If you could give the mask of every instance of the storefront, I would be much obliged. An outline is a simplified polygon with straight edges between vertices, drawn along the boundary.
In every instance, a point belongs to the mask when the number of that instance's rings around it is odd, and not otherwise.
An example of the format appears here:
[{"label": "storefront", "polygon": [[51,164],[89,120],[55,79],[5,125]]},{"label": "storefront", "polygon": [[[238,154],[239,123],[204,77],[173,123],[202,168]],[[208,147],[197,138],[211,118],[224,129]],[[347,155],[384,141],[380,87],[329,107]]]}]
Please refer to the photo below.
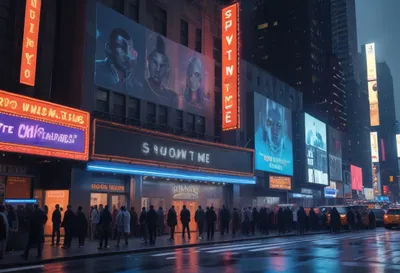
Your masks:
[{"label": "storefront", "polygon": [[233,203],[233,185],[247,184],[252,185],[256,183],[253,173],[253,150],[235,147],[193,139],[185,138],[134,127],[115,124],[99,120],[95,120],[93,124],[93,140],[92,160],[87,165],[86,171],[76,170],[73,181],[72,194],[71,199],[76,203],[91,205],[100,202],[104,204],[114,204],[113,197],[117,195],[122,204],[136,208],[153,206],[167,209],[174,204],[178,214],[184,204],[193,214],[199,205],[203,207],[213,206],[217,209],[221,208],[223,204],[229,205]]}]

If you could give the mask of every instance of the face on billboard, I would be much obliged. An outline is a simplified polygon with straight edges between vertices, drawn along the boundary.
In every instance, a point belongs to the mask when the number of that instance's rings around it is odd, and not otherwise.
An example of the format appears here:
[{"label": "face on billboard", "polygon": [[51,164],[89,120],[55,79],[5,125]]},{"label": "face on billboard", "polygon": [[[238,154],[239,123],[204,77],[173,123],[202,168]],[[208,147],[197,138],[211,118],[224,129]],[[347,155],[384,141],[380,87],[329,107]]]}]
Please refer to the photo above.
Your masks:
[{"label": "face on billboard", "polygon": [[369,96],[370,112],[370,122],[371,126],[378,126],[380,122],[379,121],[379,111],[378,94],[378,90],[377,81],[376,80],[368,82],[368,92]]},{"label": "face on billboard", "polygon": [[[341,133],[337,130],[333,128],[329,127],[328,134],[329,132],[329,175],[331,180],[341,181],[343,180],[342,173],[342,140]],[[331,184],[333,183],[332,181]]]},{"label": "face on billboard", "polygon": [[371,151],[371,158],[372,162],[379,162],[379,154],[378,141],[377,132],[372,132],[370,133]]},{"label": "face on billboard", "polygon": [[203,55],[173,42],[162,36],[149,30],[114,11],[98,3],[97,8],[97,29],[95,63],[95,84],[105,88],[141,99],[213,118],[214,112],[214,98],[213,94],[214,74],[214,61]]},{"label": "face on billboard", "polygon": [[259,94],[254,93],[254,107],[255,129],[255,168],[259,170],[282,174],[289,175],[293,175],[293,158],[292,135],[292,122],[290,110],[275,102]]},{"label": "face on billboard", "polygon": [[307,170],[308,182],[317,184],[328,185],[327,156],[326,125],[322,122],[313,117],[306,113],[305,116],[305,134],[307,165]]}]

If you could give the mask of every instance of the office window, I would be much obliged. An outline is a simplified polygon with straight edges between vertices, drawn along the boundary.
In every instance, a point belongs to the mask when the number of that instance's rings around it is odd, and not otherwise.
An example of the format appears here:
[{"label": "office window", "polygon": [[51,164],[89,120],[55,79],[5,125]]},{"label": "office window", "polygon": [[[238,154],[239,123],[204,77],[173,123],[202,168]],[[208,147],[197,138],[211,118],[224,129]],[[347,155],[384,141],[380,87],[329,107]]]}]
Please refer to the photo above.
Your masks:
[{"label": "office window", "polygon": [[147,122],[153,124],[157,123],[156,122],[156,105],[153,103],[148,102],[147,105]]},{"label": "office window", "polygon": [[257,76],[257,86],[260,86],[260,78],[261,77]]},{"label": "office window", "polygon": [[222,58],[222,43],[221,39],[215,36],[213,38],[213,57],[217,62],[221,62]]},{"label": "office window", "polygon": [[129,9],[129,18],[136,22],[139,22],[139,0],[133,0],[130,2]]},{"label": "office window", "polygon": [[189,29],[188,22],[184,21],[186,20],[181,19],[180,22],[180,43],[185,46],[187,47],[188,45],[188,35]]},{"label": "office window", "polygon": [[194,132],[195,130],[195,115],[193,114],[188,113],[187,116],[187,120],[186,124],[187,126],[187,130],[190,132]]},{"label": "office window", "polygon": [[105,90],[98,89],[94,92],[96,92],[95,96],[96,100],[96,111],[107,113],[109,112],[109,92]]},{"label": "office window", "polygon": [[113,114],[116,116],[121,117],[125,117],[125,96],[121,94],[115,93],[113,93]]},{"label": "office window", "polygon": [[175,123],[176,128],[181,129],[183,129],[183,111],[180,110],[176,110],[176,125]]},{"label": "office window", "polygon": [[222,86],[222,66],[216,62],[215,63],[215,75],[214,79],[215,83],[215,86],[221,88]]},{"label": "office window", "polygon": [[153,14],[154,31],[164,36],[167,36],[167,12],[163,9],[161,7],[155,6],[153,9],[152,16]]},{"label": "office window", "polygon": [[113,3],[113,4],[112,8],[116,11],[122,14],[124,14],[125,6],[125,0],[114,0]]},{"label": "office window", "polygon": [[252,69],[248,66],[246,70],[246,74],[247,80],[252,81]]},{"label": "office window", "polygon": [[138,99],[134,98],[129,98],[128,103],[128,118],[135,120],[140,120],[140,102]]},{"label": "office window", "polygon": [[195,46],[195,50],[200,53],[202,52],[202,30],[197,28],[196,29],[196,35]]},{"label": "office window", "polygon": [[197,132],[201,134],[205,134],[205,117],[202,116],[198,116],[197,119]]},{"label": "office window", "polygon": [[168,123],[168,108],[165,106],[159,106],[159,124],[163,125],[167,125]]}]

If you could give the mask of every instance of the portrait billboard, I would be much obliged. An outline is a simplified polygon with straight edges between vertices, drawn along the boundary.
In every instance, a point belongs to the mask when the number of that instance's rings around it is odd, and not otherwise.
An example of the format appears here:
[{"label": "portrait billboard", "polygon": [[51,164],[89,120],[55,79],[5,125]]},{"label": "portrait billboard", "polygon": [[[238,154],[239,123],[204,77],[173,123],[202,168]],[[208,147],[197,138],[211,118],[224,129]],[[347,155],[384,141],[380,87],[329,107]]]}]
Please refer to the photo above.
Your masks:
[{"label": "portrait billboard", "polygon": [[239,43],[240,42],[239,33],[239,18],[240,10],[239,3],[237,2],[222,9],[221,19],[222,57],[222,130],[226,131],[229,130],[234,130],[240,127],[240,76],[239,78],[240,68]]},{"label": "portrait billboard", "polygon": [[90,118],[89,113],[79,110],[56,104],[6,92],[0,90],[0,151],[37,155],[80,160],[87,161],[89,154],[89,140]]},{"label": "portrait billboard", "polygon": [[379,152],[378,139],[377,132],[370,132],[371,151],[371,159],[373,163],[379,162]]},{"label": "portrait billboard", "polygon": [[329,139],[328,143],[329,147],[329,176],[331,180],[340,181],[344,180],[343,179],[342,172],[342,137],[341,132],[331,127],[330,126],[328,131]]},{"label": "portrait billboard", "polygon": [[196,114],[210,117],[214,115],[214,61],[206,56],[174,42],[158,34],[147,29],[115,11],[97,3],[97,32],[95,60],[95,84],[105,88],[141,99],[190,112]]},{"label": "portrait billboard", "polygon": [[317,119],[306,113],[305,114],[305,141],[307,164],[307,170],[308,182],[318,184],[325,185],[329,185],[328,176],[327,145],[327,132],[325,123],[322,122]]},{"label": "portrait billboard", "polygon": [[351,170],[351,177],[352,185],[351,189],[354,190],[361,191],[363,190],[362,173],[362,168],[353,165],[350,166]]},{"label": "portrait billboard", "polygon": [[291,111],[283,106],[257,93],[254,93],[254,130],[255,134],[254,138],[255,144],[255,169],[275,173],[286,175],[293,175],[293,156],[292,133],[292,118]]},{"label": "portrait billboard", "polygon": [[396,141],[397,153],[397,157],[400,158],[400,134],[397,134],[396,137]]}]

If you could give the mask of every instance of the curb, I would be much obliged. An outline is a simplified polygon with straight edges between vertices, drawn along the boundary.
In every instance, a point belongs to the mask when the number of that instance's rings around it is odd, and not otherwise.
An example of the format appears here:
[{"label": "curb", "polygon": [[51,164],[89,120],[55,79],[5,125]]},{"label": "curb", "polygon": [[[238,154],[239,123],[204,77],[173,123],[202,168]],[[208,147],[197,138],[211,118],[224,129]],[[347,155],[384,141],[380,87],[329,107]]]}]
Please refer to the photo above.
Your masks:
[{"label": "curb", "polygon": [[[279,235],[269,236],[246,237],[244,238],[223,240],[202,242],[187,244],[165,246],[155,247],[150,247],[118,251],[107,251],[95,253],[91,253],[79,255],[74,255],[66,257],[58,257],[41,260],[37,260],[27,261],[22,260],[18,263],[11,263],[3,265],[0,264],[0,269],[7,269],[17,267],[40,265],[48,264],[52,263],[69,261],[74,260],[80,260],[84,259],[101,257],[110,256],[114,256],[127,254],[144,253],[160,251],[160,250],[179,249],[188,248],[200,246],[205,246],[221,244],[227,244],[231,243],[248,241],[261,240],[265,240],[277,238],[294,237],[300,235],[293,233],[295,234],[288,234],[280,236]],[[305,236],[309,236],[325,234],[330,233],[329,231],[323,231],[310,234],[305,234]]]}]

